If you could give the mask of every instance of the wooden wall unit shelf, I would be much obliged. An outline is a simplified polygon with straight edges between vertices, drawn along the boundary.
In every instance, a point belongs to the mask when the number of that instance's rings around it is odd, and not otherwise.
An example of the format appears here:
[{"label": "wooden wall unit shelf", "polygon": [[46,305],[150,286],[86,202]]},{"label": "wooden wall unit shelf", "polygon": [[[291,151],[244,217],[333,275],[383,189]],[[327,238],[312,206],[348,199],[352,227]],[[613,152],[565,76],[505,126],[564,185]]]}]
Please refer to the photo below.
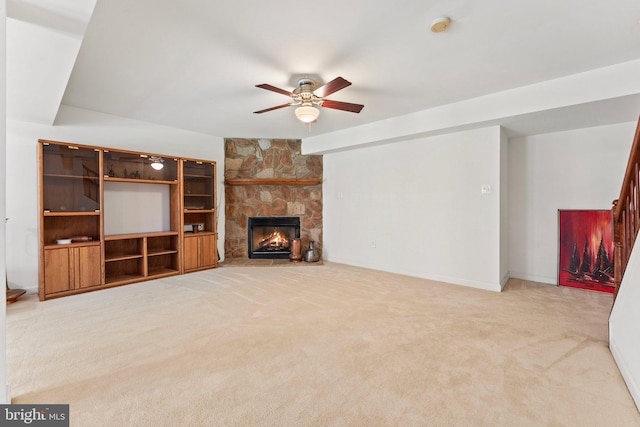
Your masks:
[{"label": "wooden wall unit shelf", "polygon": [[[40,199],[39,232],[40,240],[39,295],[42,300],[189,272],[217,266],[216,179],[216,163],[211,161],[178,158],[53,141],[40,140],[38,154],[40,169],[39,189]],[[116,235],[104,235],[104,181],[168,185],[170,190],[170,230]],[[162,163],[162,169],[151,168],[151,162]],[[196,223],[197,233],[192,232]]]},{"label": "wooden wall unit shelf", "polygon": [[170,232],[141,233],[120,235],[105,236],[105,284],[123,284],[135,282],[146,279],[163,277],[180,274],[178,255],[178,244],[179,232]]}]

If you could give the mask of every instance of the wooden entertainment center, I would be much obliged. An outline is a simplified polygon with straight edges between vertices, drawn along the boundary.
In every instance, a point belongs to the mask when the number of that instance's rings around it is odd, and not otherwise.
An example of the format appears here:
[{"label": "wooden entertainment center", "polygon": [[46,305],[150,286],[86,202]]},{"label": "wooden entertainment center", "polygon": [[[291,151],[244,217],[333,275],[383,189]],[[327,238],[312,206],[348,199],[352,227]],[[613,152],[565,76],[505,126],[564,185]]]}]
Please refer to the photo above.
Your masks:
[{"label": "wooden entertainment center", "polygon": [[[39,262],[39,298],[43,300],[217,267],[216,165],[214,161],[167,156],[45,140],[39,140],[38,148],[39,168],[39,233],[40,239]],[[126,233],[111,233],[109,229],[130,229]],[[111,207],[105,200],[105,192],[109,195]]]}]

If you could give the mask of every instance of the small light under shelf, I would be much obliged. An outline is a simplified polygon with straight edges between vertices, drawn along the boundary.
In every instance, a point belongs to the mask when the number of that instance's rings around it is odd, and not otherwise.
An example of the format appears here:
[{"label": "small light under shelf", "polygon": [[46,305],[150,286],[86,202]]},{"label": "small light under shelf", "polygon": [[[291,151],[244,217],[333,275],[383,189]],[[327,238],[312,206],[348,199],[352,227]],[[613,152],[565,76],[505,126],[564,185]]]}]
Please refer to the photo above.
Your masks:
[{"label": "small light under shelf", "polygon": [[163,167],[163,161],[161,158],[157,157],[151,157],[152,163],[151,162],[151,167],[156,170],[161,170]]}]

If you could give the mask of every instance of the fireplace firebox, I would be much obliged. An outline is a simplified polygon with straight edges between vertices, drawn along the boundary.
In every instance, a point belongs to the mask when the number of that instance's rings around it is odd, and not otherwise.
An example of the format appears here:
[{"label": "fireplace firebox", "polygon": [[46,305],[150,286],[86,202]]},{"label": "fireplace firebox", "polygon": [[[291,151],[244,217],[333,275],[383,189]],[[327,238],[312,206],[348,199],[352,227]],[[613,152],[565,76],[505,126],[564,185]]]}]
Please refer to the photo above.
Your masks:
[{"label": "fireplace firebox", "polygon": [[248,257],[252,259],[284,259],[289,258],[291,251],[290,249],[292,240],[296,238],[300,238],[300,217],[250,217],[248,220]]}]

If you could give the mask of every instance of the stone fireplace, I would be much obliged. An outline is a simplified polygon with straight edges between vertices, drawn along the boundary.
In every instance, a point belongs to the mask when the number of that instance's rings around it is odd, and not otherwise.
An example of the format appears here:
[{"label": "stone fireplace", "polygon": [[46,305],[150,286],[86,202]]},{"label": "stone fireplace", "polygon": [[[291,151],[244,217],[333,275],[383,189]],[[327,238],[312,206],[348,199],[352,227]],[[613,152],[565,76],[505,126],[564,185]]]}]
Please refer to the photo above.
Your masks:
[{"label": "stone fireplace", "polygon": [[[303,251],[312,239],[318,249],[322,250],[322,155],[301,155],[301,141],[277,139],[260,141],[256,139],[225,138],[225,258],[247,258],[256,242],[252,242],[249,233],[249,218],[297,218],[299,222],[299,235]],[[258,257],[273,257],[273,254],[263,254],[278,248],[280,242],[267,242],[271,247],[259,252]],[[279,257],[288,258],[289,254],[287,249],[286,256],[281,253]],[[270,239],[263,235],[261,240]]]}]

